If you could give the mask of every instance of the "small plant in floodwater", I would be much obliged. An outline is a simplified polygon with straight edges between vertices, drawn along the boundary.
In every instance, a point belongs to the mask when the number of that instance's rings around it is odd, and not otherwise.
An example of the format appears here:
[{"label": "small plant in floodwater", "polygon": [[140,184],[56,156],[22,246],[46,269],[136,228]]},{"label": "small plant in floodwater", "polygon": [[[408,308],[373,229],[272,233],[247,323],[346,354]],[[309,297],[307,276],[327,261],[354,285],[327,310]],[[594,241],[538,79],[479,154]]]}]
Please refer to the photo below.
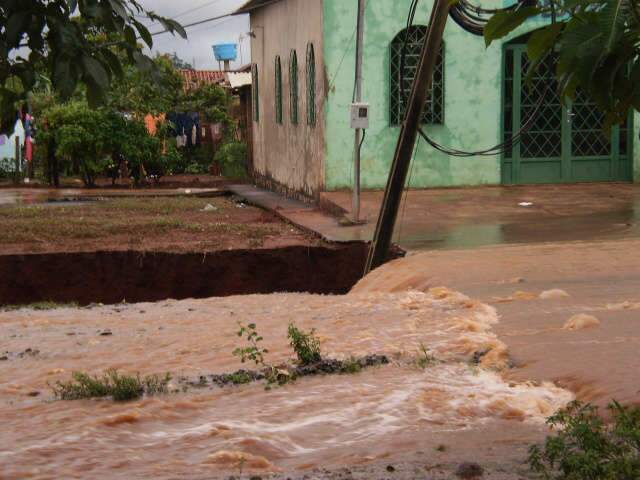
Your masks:
[{"label": "small plant in floodwater", "polygon": [[229,382],[236,385],[246,384],[251,382],[252,378],[248,373],[244,372],[235,372],[237,373],[230,374],[228,377]]},{"label": "small plant in floodwater", "polygon": [[297,328],[294,323],[290,323],[288,327],[288,338],[293,349],[301,365],[308,365],[322,361],[321,360],[320,345],[320,341],[315,335],[315,329],[311,329],[309,332],[305,332]]},{"label": "small plant in floodwater", "polygon": [[575,401],[549,418],[546,423],[556,431],[556,435],[548,437],[543,447],[537,445],[530,448],[529,464],[532,471],[542,475],[544,479],[565,480],[631,480],[640,478],[640,407],[624,407],[615,401],[609,405],[612,420],[609,425],[599,416],[597,407]]},{"label": "small plant in floodwater", "polygon": [[358,360],[354,357],[349,357],[343,361],[341,366],[340,373],[349,374],[354,374],[359,372],[362,370],[362,366]]},{"label": "small plant in floodwater", "polygon": [[421,343],[419,347],[419,355],[416,360],[416,364],[419,368],[423,369],[434,365],[437,361],[436,357],[431,354],[425,345]]},{"label": "small plant in floodwater", "polygon": [[168,384],[171,378],[168,373],[164,378],[156,375],[148,376],[141,379],[139,375],[134,376],[119,374],[117,370],[109,369],[100,377],[91,375],[81,372],[73,372],[71,382],[58,382],[51,387],[56,397],[63,400],[74,400],[94,398],[111,397],[116,401],[126,401],[136,399],[145,394],[152,395],[167,393],[168,389]]},{"label": "small plant in floodwater", "polygon": [[243,325],[242,322],[238,322],[239,328],[236,336],[241,337],[246,336],[246,340],[249,346],[243,347],[239,347],[234,350],[233,355],[238,356],[243,364],[248,360],[253,361],[258,366],[265,367],[264,355],[268,353],[267,349],[261,347],[259,343],[263,341],[263,337],[258,334],[256,324],[252,323],[246,326]]}]

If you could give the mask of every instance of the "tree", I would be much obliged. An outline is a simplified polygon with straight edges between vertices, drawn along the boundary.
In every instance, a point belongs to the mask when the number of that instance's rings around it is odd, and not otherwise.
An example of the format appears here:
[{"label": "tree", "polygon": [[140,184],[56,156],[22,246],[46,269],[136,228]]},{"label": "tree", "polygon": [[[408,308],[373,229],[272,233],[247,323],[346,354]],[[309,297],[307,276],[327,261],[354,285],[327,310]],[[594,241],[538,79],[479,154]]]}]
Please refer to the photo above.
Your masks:
[{"label": "tree", "polygon": [[640,10],[635,0],[540,0],[536,2],[523,2],[513,9],[500,11],[492,16],[484,30],[485,39],[487,46],[497,39],[505,37],[529,19],[543,15],[551,20],[549,24],[534,32],[528,41],[527,52],[535,67],[529,70],[529,77],[548,54],[557,55],[556,75],[561,96],[565,99],[574,99],[577,91],[583,91],[606,114],[604,127],[606,131],[614,124],[624,122],[630,109],[640,110]]},{"label": "tree", "polygon": [[171,61],[173,65],[176,69],[189,69],[189,70],[193,69],[193,66],[179,57],[176,53],[177,52],[173,52],[173,54],[169,54],[168,57]]},{"label": "tree", "polygon": [[131,65],[125,66],[122,79],[112,85],[107,94],[107,105],[117,111],[132,112],[143,116],[150,113],[156,115],[173,110],[180,101],[183,91],[183,83],[182,78],[173,65],[168,56],[160,55],[153,59],[155,67],[155,75],[147,71],[142,71]]},{"label": "tree", "polygon": [[[149,10],[144,9],[137,0],[3,0],[0,4],[0,132],[8,132],[15,120],[15,109],[17,104],[25,101],[41,74],[50,79],[53,90],[63,100],[69,99],[77,90],[78,85],[84,85],[86,98],[90,107],[94,108],[104,103],[106,94],[114,78],[122,78],[124,74],[122,57],[141,71],[153,71],[154,62],[143,53],[143,46],[137,41],[141,39],[150,49],[153,45],[152,33],[138,20],[144,18],[158,22],[168,31],[186,38],[186,32],[176,21],[160,16]],[[115,34],[117,40],[106,42],[101,39]]]}]

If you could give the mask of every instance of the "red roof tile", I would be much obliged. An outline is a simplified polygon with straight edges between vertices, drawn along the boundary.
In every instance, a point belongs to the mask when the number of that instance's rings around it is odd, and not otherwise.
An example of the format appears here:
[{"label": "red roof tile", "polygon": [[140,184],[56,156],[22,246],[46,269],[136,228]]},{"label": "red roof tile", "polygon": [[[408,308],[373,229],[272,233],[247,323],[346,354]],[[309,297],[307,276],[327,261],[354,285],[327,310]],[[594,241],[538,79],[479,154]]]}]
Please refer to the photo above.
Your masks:
[{"label": "red roof tile", "polygon": [[205,84],[218,84],[224,82],[225,78],[225,72],[221,71],[205,70],[191,70],[183,69],[179,71],[183,79],[185,91]]}]

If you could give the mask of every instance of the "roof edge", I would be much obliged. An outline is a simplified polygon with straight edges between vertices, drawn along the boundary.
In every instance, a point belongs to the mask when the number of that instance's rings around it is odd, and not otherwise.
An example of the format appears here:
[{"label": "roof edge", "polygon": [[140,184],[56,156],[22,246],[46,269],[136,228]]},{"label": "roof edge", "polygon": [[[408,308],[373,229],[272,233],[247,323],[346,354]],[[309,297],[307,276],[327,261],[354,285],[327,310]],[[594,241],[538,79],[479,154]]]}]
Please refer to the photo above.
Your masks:
[{"label": "roof edge", "polygon": [[233,12],[233,15],[246,14],[250,12],[259,8],[265,7],[272,4],[277,2],[281,0],[248,0],[239,8]]}]

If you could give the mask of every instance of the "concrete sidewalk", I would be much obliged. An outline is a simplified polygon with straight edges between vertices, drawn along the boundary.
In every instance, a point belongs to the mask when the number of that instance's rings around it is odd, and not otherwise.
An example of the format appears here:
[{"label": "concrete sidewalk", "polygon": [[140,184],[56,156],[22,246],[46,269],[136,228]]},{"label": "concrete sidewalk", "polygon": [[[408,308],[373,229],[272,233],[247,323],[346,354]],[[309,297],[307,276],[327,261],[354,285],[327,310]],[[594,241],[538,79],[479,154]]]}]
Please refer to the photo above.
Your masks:
[{"label": "concrete sidewalk", "polygon": [[[427,250],[447,248],[470,248],[489,245],[640,238],[640,185],[626,184],[584,184],[578,185],[461,188],[449,189],[413,190],[407,192],[398,216],[394,241],[406,250]],[[335,242],[368,241],[372,238],[378,213],[383,196],[382,191],[362,192],[362,212],[367,224],[354,226],[341,226],[338,213],[347,214],[351,204],[351,194],[347,192],[327,192],[322,194],[321,203],[323,208],[297,201],[285,199],[277,194],[248,185],[231,185],[231,191],[253,203],[275,211],[288,221],[304,229],[318,233],[326,240]]]}]

